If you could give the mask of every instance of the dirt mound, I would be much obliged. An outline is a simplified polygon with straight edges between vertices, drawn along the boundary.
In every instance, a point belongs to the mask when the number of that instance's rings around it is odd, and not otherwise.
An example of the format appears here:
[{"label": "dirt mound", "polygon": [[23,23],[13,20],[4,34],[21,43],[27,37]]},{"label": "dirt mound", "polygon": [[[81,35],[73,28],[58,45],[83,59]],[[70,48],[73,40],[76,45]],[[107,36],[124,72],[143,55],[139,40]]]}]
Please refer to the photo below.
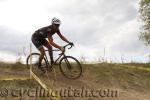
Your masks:
[{"label": "dirt mound", "polygon": [[[150,71],[146,69],[149,68],[149,64],[110,64],[104,63],[106,64],[84,64],[82,65],[84,70],[83,75],[78,79],[74,80],[68,79],[62,75],[60,71],[58,66],[55,67],[55,72],[57,73],[51,72],[47,73],[49,74],[44,74],[36,73],[37,76],[48,86],[52,88],[53,88],[54,92],[59,93],[61,96],[63,100],[149,100],[150,96]],[[0,69],[4,71],[0,73],[0,77],[2,78],[11,77],[29,77],[29,70],[25,65],[21,64],[0,64]],[[5,82],[0,81],[3,83]],[[46,100],[46,97],[45,99],[42,100]]]}]

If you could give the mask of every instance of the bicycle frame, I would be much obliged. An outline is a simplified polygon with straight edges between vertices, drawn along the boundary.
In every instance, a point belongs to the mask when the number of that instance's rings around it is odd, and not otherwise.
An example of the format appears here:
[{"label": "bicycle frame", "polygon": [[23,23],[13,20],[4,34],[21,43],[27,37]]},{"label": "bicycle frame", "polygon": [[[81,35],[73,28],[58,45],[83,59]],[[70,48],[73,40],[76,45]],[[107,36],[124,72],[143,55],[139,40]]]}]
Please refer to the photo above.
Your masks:
[{"label": "bicycle frame", "polygon": [[[65,57],[65,55],[66,57],[65,52],[63,52],[58,55],[60,55],[54,62],[51,66],[52,67],[62,56]],[[66,49],[66,47],[70,45],[71,46],[67,49],[71,49],[73,45],[68,44],[62,47],[65,49]],[[46,54],[45,52],[45,57],[46,61],[50,67],[50,65],[48,59],[46,55]],[[52,52],[55,51],[61,51],[57,49],[56,50],[52,50]],[[44,51],[48,51],[50,50],[46,50]]]},{"label": "bicycle frame", "polygon": [[[51,66],[52,67],[62,56],[65,57],[65,55],[66,54],[63,53],[59,54],[59,56],[54,62]],[[50,65],[46,54],[45,52],[45,57],[46,61],[50,67]],[[52,50],[52,52],[55,51],[61,51],[59,50]],[[46,50],[44,51],[48,51],[50,50]]]},{"label": "bicycle frame", "polygon": [[[59,63],[59,67],[62,74],[68,78],[71,79],[75,79],[81,76],[82,72],[82,67],[79,61],[75,58],[71,56],[68,56],[64,53],[66,52],[61,52],[60,55],[59,53],[56,59],[53,64],[50,64],[47,54],[45,53],[44,57],[44,61],[45,63],[43,64],[46,64],[46,69],[49,70],[49,68],[52,72],[53,66],[53,65],[57,63],[58,62]],[[78,67],[80,72],[79,72],[77,76],[76,73],[74,77],[74,75],[72,76],[68,76],[65,71],[66,70],[62,70],[65,68],[69,68],[68,69],[69,72],[70,70],[72,75],[72,70],[74,66],[70,65],[73,63],[69,61],[71,60],[67,60],[70,59],[74,62],[75,60],[75,64],[77,64],[76,68],[77,67]],[[33,53],[27,57],[27,65],[29,65],[30,58],[32,55],[36,55],[40,56],[40,54],[38,53]],[[56,50],[52,50],[52,52],[57,51],[62,51],[58,49],[54,49]],[[66,44],[68,45],[63,46],[64,50],[65,51],[66,47],[70,44]],[[69,45],[71,46],[66,49],[71,49],[73,45]],[[45,50],[45,52],[49,51],[50,50]],[[66,64],[66,66],[63,65]],[[44,66],[45,68],[45,65]]]}]

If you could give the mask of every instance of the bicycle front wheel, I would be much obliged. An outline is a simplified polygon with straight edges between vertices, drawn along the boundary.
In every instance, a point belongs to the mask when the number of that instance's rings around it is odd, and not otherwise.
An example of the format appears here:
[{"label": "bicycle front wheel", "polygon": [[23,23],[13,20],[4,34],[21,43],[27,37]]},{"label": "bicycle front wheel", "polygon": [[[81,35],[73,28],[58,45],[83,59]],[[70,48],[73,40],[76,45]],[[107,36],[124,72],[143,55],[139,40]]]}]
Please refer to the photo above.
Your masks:
[{"label": "bicycle front wheel", "polygon": [[59,65],[61,73],[67,78],[72,79],[76,79],[80,77],[82,73],[82,67],[79,61],[75,58],[71,56],[64,56],[60,61]]}]

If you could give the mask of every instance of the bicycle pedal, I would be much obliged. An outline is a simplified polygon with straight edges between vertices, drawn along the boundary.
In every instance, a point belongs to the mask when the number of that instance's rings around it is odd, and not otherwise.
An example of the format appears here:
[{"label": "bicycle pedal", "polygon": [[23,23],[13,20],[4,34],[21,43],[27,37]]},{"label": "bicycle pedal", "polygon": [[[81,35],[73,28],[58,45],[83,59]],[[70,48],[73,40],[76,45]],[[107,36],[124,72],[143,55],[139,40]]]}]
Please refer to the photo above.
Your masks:
[{"label": "bicycle pedal", "polygon": [[48,71],[51,71],[49,72],[53,71],[53,68],[49,68]]}]

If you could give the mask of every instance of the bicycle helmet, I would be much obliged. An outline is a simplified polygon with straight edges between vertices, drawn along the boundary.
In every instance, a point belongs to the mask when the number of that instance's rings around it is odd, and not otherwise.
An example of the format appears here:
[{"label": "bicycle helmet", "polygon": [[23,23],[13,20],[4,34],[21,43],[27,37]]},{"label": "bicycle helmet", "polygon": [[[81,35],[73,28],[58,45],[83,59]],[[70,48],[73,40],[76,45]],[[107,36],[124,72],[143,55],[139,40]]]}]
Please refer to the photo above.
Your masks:
[{"label": "bicycle helmet", "polygon": [[61,24],[61,21],[58,19],[54,17],[52,20],[52,24]]}]

